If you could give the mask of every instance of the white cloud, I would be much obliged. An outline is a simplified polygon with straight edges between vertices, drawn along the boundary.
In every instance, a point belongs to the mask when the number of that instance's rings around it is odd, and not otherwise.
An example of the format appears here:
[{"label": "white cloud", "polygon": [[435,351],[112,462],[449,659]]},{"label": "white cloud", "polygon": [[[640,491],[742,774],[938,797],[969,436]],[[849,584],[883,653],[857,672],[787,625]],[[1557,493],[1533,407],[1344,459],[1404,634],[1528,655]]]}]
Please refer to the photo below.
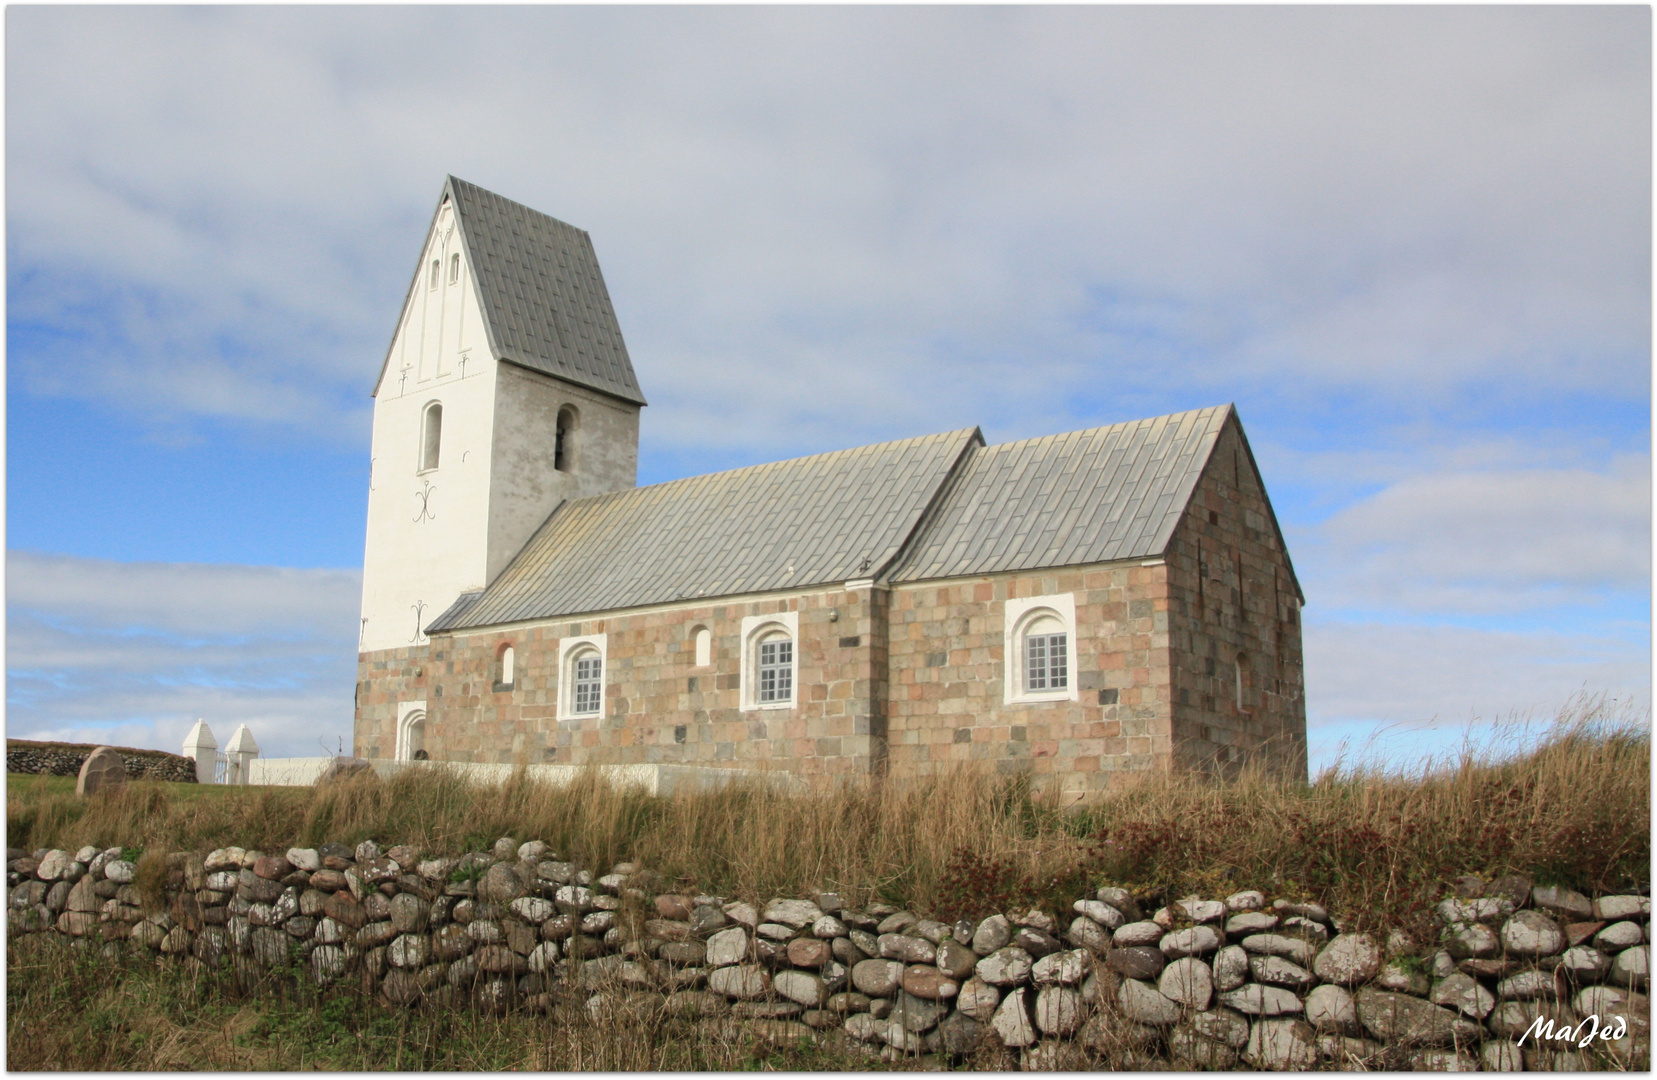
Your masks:
[{"label": "white cloud", "polygon": [[1478,719],[1488,721],[1516,714],[1547,719],[1574,697],[1587,691],[1650,708],[1650,641],[1643,628],[1629,637],[1593,636],[1548,632],[1525,633],[1451,627],[1310,622],[1305,627],[1306,674],[1310,737],[1317,742],[1324,727],[1346,725],[1430,726],[1434,722],[1456,724]]},{"label": "white cloud", "polygon": [[1357,607],[1464,613],[1513,612],[1566,604],[1589,605],[1615,594],[1649,594],[1651,566],[1651,459],[1642,456],[1617,459],[1607,472],[1584,469],[1531,469],[1448,472],[1405,478],[1339,512],[1315,529],[1298,550],[1311,589],[1325,608]]},{"label": "white cloud", "polygon": [[247,723],[266,756],[316,756],[318,737],[351,738],[360,574],[350,571],[188,564],[124,563],[22,552],[7,553],[7,731],[11,737],[100,742],[177,751],[194,719],[205,718],[223,743],[238,723]]},{"label": "white cloud", "polygon": [[1231,8],[877,9],[21,8],[9,17],[8,212],[18,309],[48,325],[67,325],[79,277],[121,297],[105,340],[14,360],[29,387],[157,410],[361,433],[361,394],[377,365],[441,175],[451,171],[591,230],[652,408],[646,423],[672,447],[818,447],[940,427],[931,408],[1024,435],[1055,421],[1053,402],[1107,384],[1117,395],[1180,384],[1207,403],[1218,387],[1270,383],[1364,390],[1389,401],[1442,401],[1479,380],[1525,396],[1553,387],[1644,397],[1649,315],[1649,12],[1642,9]]}]

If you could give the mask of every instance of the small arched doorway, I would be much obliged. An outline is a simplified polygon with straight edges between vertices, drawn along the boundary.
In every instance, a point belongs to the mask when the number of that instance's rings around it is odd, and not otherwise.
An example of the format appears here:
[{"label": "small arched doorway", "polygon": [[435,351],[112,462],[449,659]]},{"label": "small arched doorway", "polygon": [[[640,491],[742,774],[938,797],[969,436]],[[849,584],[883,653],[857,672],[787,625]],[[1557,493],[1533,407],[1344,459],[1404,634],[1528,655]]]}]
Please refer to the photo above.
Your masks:
[{"label": "small arched doorway", "polygon": [[397,736],[396,759],[403,761],[428,759],[424,742],[426,713],[423,702],[406,704],[399,717]]}]

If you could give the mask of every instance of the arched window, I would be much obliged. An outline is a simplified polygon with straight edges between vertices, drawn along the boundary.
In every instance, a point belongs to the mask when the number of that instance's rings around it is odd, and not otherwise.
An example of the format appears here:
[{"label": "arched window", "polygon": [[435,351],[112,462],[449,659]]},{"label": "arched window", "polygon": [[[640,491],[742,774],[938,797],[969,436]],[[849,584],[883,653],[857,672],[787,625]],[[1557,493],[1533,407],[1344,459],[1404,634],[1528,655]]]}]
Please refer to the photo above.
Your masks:
[{"label": "arched window", "polygon": [[740,676],[742,709],[788,709],[794,707],[796,687],[799,683],[798,612],[784,611],[771,615],[745,616],[742,621],[742,668]]},{"label": "arched window", "polygon": [[1044,615],[1032,621],[1025,631],[1023,640],[1024,670],[1024,690],[1030,693],[1051,692],[1068,689],[1068,634],[1064,625],[1055,615]]},{"label": "arched window", "polygon": [[436,289],[439,283],[440,267],[440,260],[434,259],[430,265],[429,282],[428,289]]},{"label": "arched window", "polygon": [[424,411],[423,416],[420,471],[434,470],[439,466],[442,418],[442,407],[437,401],[428,405]]},{"label": "arched window", "polygon": [[793,642],[784,632],[777,631],[760,640],[757,661],[758,685],[758,699],[761,704],[793,701]]},{"label": "arched window", "polygon": [[706,667],[712,665],[712,638],[711,631],[705,627],[699,627],[694,632],[694,662],[696,667]]},{"label": "arched window", "polygon": [[1058,594],[1049,596],[1008,599],[1004,609],[1004,704],[1079,700],[1076,675],[1075,607],[1073,594]]},{"label": "arched window", "polygon": [[558,657],[557,715],[559,720],[572,720],[600,715],[603,711],[605,698],[606,634],[563,638],[559,644]]},{"label": "arched window", "polygon": [[515,648],[509,644],[501,647],[498,653],[496,676],[494,690],[503,691],[512,689],[515,681]]},{"label": "arched window", "polygon": [[460,267],[460,254],[451,254],[448,280],[449,284],[453,284],[459,281]]},{"label": "arched window", "polygon": [[1235,698],[1237,707],[1240,712],[1250,712],[1249,699],[1252,688],[1252,680],[1248,654],[1239,652],[1236,657],[1235,668]]},{"label": "arched window", "polygon": [[566,405],[559,410],[556,422],[554,467],[557,471],[572,472],[575,460],[575,436],[578,429],[578,413],[574,407]]},{"label": "arched window", "polygon": [[581,652],[574,656],[571,663],[571,713],[578,715],[597,714],[601,710],[603,695],[603,661],[596,650],[590,649]]}]

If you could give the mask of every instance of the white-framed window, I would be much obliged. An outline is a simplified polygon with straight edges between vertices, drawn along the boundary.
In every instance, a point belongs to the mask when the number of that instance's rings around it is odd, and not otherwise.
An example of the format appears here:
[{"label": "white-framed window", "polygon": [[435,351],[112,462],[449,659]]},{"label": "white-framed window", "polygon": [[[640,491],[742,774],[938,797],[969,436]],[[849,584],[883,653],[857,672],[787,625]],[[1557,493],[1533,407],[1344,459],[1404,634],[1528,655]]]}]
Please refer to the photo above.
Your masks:
[{"label": "white-framed window", "polygon": [[421,450],[419,472],[425,472],[437,469],[439,465],[442,421],[442,405],[437,402],[431,402],[424,409],[422,415]]},{"label": "white-framed window", "polygon": [[1065,593],[1047,596],[1009,599],[1004,606],[1004,704],[1079,700],[1076,675],[1076,627],[1074,594]]},{"label": "white-framed window", "polygon": [[798,681],[798,613],[790,611],[767,615],[743,617],[741,628],[742,644],[741,698],[743,710],[790,709],[795,704]]},{"label": "white-framed window", "polygon": [[603,713],[606,663],[606,634],[564,638],[559,647],[558,720],[597,717]]},{"label": "white-framed window", "polygon": [[418,754],[422,759],[426,756],[424,744],[426,713],[426,701],[399,702],[394,755],[396,760],[415,760]]},{"label": "white-framed window", "polygon": [[495,684],[496,690],[509,690],[513,688],[515,681],[515,647],[509,644],[500,649],[498,654]]},{"label": "white-framed window", "polygon": [[694,652],[694,665],[699,668],[712,666],[712,633],[707,627],[698,627],[693,630]]},{"label": "white-framed window", "polygon": [[460,273],[460,255],[457,253],[451,255],[450,262],[448,280],[448,284],[454,284],[458,282]]},{"label": "white-framed window", "polygon": [[439,285],[441,260],[433,259],[430,265],[429,280],[428,289],[435,290]]}]

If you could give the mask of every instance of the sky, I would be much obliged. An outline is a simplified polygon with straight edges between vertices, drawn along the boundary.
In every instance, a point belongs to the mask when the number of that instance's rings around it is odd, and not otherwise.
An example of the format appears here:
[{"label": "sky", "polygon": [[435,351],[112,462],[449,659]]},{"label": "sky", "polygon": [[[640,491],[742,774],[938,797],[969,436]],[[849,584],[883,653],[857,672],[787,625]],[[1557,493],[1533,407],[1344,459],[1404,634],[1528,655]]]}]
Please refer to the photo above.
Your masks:
[{"label": "sky", "polygon": [[640,483],[978,424],[992,443],[1236,402],[1303,583],[1309,741],[1314,769],[1362,751],[1402,761],[1596,695],[1649,718],[1651,670],[1651,11],[1645,7],[509,7],[12,7],[6,9],[7,496],[7,735],[176,749],[199,716],[223,739],[245,721],[267,756],[309,756],[349,745],[373,384],[445,175],[451,173],[590,232],[645,396]]}]

